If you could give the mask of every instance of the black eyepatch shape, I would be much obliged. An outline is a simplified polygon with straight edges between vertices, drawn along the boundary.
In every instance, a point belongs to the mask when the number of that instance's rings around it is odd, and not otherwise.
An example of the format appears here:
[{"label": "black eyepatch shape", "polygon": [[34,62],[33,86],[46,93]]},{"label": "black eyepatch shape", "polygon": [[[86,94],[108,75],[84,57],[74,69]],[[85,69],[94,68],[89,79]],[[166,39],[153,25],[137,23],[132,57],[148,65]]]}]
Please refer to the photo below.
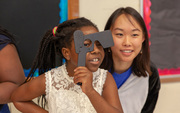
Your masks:
[{"label": "black eyepatch shape", "polygon": [[[110,30],[108,30],[104,31],[91,34],[87,35],[84,35],[82,31],[80,30],[76,30],[74,33],[74,40],[76,53],[78,53],[78,66],[85,66],[86,57],[86,53],[94,50],[94,45],[95,41],[99,41],[99,42],[102,46],[103,48],[107,48],[113,46],[114,44],[112,34]],[[84,46],[84,41],[86,40],[90,40],[92,43],[90,47]],[[78,83],[78,85],[82,85],[82,83]]]}]

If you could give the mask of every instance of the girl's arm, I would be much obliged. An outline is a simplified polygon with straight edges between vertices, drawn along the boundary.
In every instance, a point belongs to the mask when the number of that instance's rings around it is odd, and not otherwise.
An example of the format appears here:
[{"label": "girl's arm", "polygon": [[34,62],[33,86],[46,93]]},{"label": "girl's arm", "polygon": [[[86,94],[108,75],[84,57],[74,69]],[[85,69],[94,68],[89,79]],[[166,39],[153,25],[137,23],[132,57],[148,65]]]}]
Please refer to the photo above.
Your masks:
[{"label": "girl's arm", "polygon": [[8,44],[1,50],[0,51],[0,104],[4,104],[7,103],[11,101],[10,98],[13,91],[21,84],[25,81],[25,78],[23,70],[22,65],[19,58],[18,53],[14,45],[12,44]]},{"label": "girl's arm", "polygon": [[107,78],[105,83],[104,86],[102,96],[104,98],[101,98],[101,97],[95,90],[91,92],[91,93],[87,95],[89,98],[94,107],[98,113],[123,113],[123,112],[120,102],[118,94],[117,87],[113,78],[111,74],[108,71],[107,76]]},{"label": "girl's arm", "polygon": [[82,90],[88,97],[95,109],[96,109],[97,113],[123,113],[123,111],[120,102],[119,98],[116,84],[113,77],[112,76],[108,71],[107,76],[107,78],[104,85],[102,96],[92,87],[92,72],[91,72],[85,67],[79,67],[75,69],[74,80],[75,83],[81,82],[82,84],[81,89],[82,87]]},{"label": "girl's arm", "polygon": [[45,74],[43,74],[22,85],[13,92],[12,97],[13,98],[11,98],[16,108],[20,111],[24,113],[47,113],[47,111],[43,109],[39,106],[36,104],[32,102],[32,98],[33,99],[42,95],[45,94]]}]

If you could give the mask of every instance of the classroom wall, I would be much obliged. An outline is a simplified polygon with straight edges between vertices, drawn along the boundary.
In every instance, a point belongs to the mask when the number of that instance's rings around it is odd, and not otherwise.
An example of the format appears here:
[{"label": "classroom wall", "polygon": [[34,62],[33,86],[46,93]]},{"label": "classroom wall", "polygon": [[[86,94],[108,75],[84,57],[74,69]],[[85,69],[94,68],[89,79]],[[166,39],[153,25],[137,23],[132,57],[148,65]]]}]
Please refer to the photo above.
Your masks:
[{"label": "classroom wall", "polygon": [[[134,8],[138,11],[140,12],[141,3],[140,0],[79,0],[79,6],[80,16],[83,16],[90,19],[91,20],[95,23],[96,23],[100,30],[101,31],[102,31],[107,20],[110,15],[113,11],[119,7],[124,6],[122,7],[129,6],[130,6]],[[169,83],[162,83],[158,101],[154,113],[180,113],[180,91],[180,82],[171,82]],[[12,103],[9,104],[11,112],[12,113],[21,113],[17,110],[16,110],[12,104]]]},{"label": "classroom wall", "polygon": [[101,32],[104,28],[106,22],[108,18],[112,12],[113,11],[121,6],[131,6],[137,10],[140,11],[140,0],[79,0],[79,16],[81,17],[85,17],[89,19],[95,23],[98,27]]},{"label": "classroom wall", "polygon": [[180,113],[180,82],[171,82],[169,83],[163,83],[161,84],[161,88],[160,92],[159,97],[156,108],[154,112],[155,113]]},{"label": "classroom wall", "polygon": [[[79,8],[80,6],[79,12],[80,10],[80,14],[81,18],[83,16],[93,21],[99,27],[100,31],[102,31],[107,20],[111,13],[116,9],[120,7],[123,7],[130,6],[134,8],[138,11],[141,12],[141,0],[79,0],[80,3]],[[162,83],[158,101],[155,109],[154,113],[180,113],[180,82],[171,82],[169,83]]]}]

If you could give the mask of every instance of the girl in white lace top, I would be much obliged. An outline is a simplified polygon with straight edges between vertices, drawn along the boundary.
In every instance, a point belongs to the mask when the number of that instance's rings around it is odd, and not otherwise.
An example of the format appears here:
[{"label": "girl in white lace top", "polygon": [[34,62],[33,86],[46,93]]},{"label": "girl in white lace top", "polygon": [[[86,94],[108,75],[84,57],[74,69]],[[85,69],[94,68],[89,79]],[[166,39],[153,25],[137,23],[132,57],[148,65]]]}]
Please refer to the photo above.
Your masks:
[{"label": "girl in white lace top", "polygon": [[[75,46],[73,36],[74,31],[81,30],[85,35],[98,32],[98,29],[92,22],[85,18],[78,18],[76,19],[68,20],[57,26],[56,29],[50,30],[46,33],[41,42],[39,51],[32,67],[26,83],[20,86],[13,94],[12,99],[16,108],[20,111],[24,113],[81,113],[123,113],[119,99],[117,88],[114,80],[111,74],[105,70],[99,68],[99,67],[103,60],[104,56],[104,52],[103,48],[97,40],[94,44],[94,50],[86,54],[85,68],[84,66],[77,67],[78,54],[75,51]],[[31,100],[42,95],[46,102],[48,106],[47,110],[44,109],[32,102]],[[40,76],[33,79],[34,80],[29,81],[29,77],[32,77],[34,72],[38,68]],[[57,64],[56,65],[57,60],[55,58],[61,59],[60,66],[56,68]],[[86,39],[83,46],[89,46],[90,42]],[[66,63],[62,65],[63,57],[66,61]],[[82,85],[77,85],[77,83],[82,83]],[[58,58],[56,54],[60,56]]]}]

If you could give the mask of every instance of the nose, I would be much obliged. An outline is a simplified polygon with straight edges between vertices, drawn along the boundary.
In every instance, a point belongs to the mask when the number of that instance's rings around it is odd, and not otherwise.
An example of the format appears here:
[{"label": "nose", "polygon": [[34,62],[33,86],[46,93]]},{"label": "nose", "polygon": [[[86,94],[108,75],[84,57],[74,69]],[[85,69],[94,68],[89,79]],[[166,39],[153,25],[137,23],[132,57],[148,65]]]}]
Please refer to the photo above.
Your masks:
[{"label": "nose", "polygon": [[125,36],[123,40],[123,45],[126,46],[130,46],[131,44],[130,37],[129,36]]},{"label": "nose", "polygon": [[94,53],[98,53],[99,51],[99,49],[95,43],[94,44],[94,48],[92,52],[91,50],[92,55]]}]

